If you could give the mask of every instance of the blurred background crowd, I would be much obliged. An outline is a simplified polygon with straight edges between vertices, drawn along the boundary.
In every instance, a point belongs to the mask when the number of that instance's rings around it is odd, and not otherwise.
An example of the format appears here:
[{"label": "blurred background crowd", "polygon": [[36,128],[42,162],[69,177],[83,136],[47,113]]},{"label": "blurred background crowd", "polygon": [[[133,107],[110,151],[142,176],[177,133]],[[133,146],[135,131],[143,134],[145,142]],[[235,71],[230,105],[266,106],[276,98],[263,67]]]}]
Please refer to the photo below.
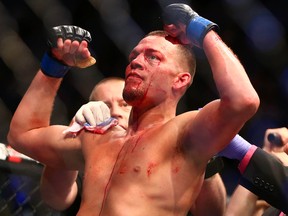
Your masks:
[{"label": "blurred background crowd", "polygon": [[[145,34],[152,30],[162,28],[161,9],[169,3],[178,2],[187,3],[200,15],[217,23],[220,28],[219,33],[223,39],[235,52],[245,67],[250,78],[261,99],[261,104],[257,113],[243,128],[240,133],[245,138],[252,143],[261,146],[263,141],[264,133],[267,128],[287,126],[288,94],[288,0],[195,0],[191,1],[159,0],[48,0],[0,0],[0,123],[0,142],[7,143],[6,137],[12,115],[38,69],[42,57],[47,48],[46,30],[54,26],[68,24],[76,25],[89,30],[92,36],[91,49],[92,55],[97,59],[97,63],[91,67],[84,69],[72,69],[65,78],[58,94],[51,123],[68,124],[71,119],[82,104],[88,101],[88,97],[94,85],[103,78],[109,76],[116,76],[123,77],[128,55],[131,49],[139,40]],[[199,108],[218,96],[214,85],[209,66],[202,50],[196,49],[198,64],[194,83],[179,105],[178,112]]]}]

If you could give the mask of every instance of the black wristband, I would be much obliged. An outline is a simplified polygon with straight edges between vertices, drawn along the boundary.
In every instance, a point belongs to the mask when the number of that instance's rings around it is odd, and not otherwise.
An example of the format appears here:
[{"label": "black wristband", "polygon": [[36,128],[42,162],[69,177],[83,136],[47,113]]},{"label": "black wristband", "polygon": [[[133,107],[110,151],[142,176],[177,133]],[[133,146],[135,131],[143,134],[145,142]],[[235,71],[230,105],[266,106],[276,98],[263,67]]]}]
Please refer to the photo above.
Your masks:
[{"label": "black wristband", "polygon": [[224,163],[222,159],[222,157],[216,156],[215,156],[211,159],[210,159],[207,165],[205,173],[205,177],[204,178],[206,179],[211,177],[222,170],[224,167]]}]

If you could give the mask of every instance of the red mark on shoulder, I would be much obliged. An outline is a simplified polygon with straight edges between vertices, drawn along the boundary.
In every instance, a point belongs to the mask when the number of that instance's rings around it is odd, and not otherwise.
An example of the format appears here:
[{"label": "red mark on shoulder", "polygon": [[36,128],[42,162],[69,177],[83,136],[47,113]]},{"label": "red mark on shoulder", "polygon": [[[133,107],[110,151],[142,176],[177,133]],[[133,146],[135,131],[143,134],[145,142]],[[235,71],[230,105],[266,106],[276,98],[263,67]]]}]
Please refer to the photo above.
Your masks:
[{"label": "red mark on shoulder", "polygon": [[149,177],[152,173],[152,169],[153,169],[158,165],[155,163],[151,163],[148,165],[147,172],[147,176]]},{"label": "red mark on shoulder", "polygon": [[174,173],[178,173],[180,169],[181,168],[177,166],[173,168],[172,171]]}]

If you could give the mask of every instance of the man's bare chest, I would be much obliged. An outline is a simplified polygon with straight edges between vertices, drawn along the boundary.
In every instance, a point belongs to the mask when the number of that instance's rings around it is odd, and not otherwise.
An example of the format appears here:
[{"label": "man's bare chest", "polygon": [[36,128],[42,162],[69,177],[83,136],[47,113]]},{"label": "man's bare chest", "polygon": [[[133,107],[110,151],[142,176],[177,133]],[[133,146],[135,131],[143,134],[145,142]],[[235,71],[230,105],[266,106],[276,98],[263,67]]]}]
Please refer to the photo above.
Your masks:
[{"label": "man's bare chest", "polygon": [[108,176],[115,177],[118,175],[126,175],[138,177],[144,175],[148,177],[162,164],[167,160],[167,151],[175,151],[171,146],[169,149],[168,140],[166,143],[165,139],[158,139],[153,136],[153,133],[143,132],[144,133],[139,133],[133,136],[122,137],[105,142],[94,144],[96,145],[90,144],[89,148],[86,145],[84,152],[86,171],[92,172],[100,176],[102,175],[108,177]]}]

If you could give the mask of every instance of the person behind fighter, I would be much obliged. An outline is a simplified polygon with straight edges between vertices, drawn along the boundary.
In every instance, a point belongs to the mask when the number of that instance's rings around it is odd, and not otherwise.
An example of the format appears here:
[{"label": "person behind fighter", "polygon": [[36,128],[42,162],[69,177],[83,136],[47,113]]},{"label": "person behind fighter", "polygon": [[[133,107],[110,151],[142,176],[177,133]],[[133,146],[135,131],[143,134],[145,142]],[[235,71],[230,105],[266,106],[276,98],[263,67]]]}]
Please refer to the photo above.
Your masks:
[{"label": "person behind fighter", "polygon": [[[128,120],[131,108],[124,100],[122,96],[122,92],[124,88],[124,79],[117,77],[110,77],[102,80],[95,85],[89,97],[89,101],[94,101],[80,108],[75,115],[75,118],[78,123],[82,122],[89,123],[92,127],[102,123],[106,120],[112,117],[118,120],[118,124],[126,130],[128,126]],[[82,187],[83,170],[80,170],[79,176],[77,171],[68,171],[64,169],[59,169],[45,166],[42,175],[40,189],[43,201],[55,210],[62,211],[66,215],[76,215],[80,207]],[[71,122],[75,122],[74,118]],[[88,121],[84,120],[85,117]]]},{"label": "person behind fighter", "polygon": [[[288,171],[287,162],[288,156],[283,154],[284,150],[288,155],[287,146],[288,146],[287,139],[288,136],[287,129],[281,128],[277,129],[271,129],[266,131],[264,141],[264,149],[271,151],[272,149],[276,150],[272,154],[267,152],[256,146],[251,144],[240,136],[238,135],[234,138],[226,148],[217,155],[238,160],[240,162],[238,167],[241,174],[239,185],[247,189],[260,198],[264,200],[272,206],[282,211],[287,214],[288,212],[288,195],[287,191],[288,185]],[[267,138],[271,132],[276,132],[283,136],[281,137],[283,145],[282,147],[272,147]],[[243,210],[239,205],[236,195],[228,206],[227,215],[233,214],[237,215],[239,210]],[[245,210],[252,211],[255,206],[255,203],[249,203],[249,205],[245,206]],[[245,193],[247,196],[255,201],[254,195]]]}]

